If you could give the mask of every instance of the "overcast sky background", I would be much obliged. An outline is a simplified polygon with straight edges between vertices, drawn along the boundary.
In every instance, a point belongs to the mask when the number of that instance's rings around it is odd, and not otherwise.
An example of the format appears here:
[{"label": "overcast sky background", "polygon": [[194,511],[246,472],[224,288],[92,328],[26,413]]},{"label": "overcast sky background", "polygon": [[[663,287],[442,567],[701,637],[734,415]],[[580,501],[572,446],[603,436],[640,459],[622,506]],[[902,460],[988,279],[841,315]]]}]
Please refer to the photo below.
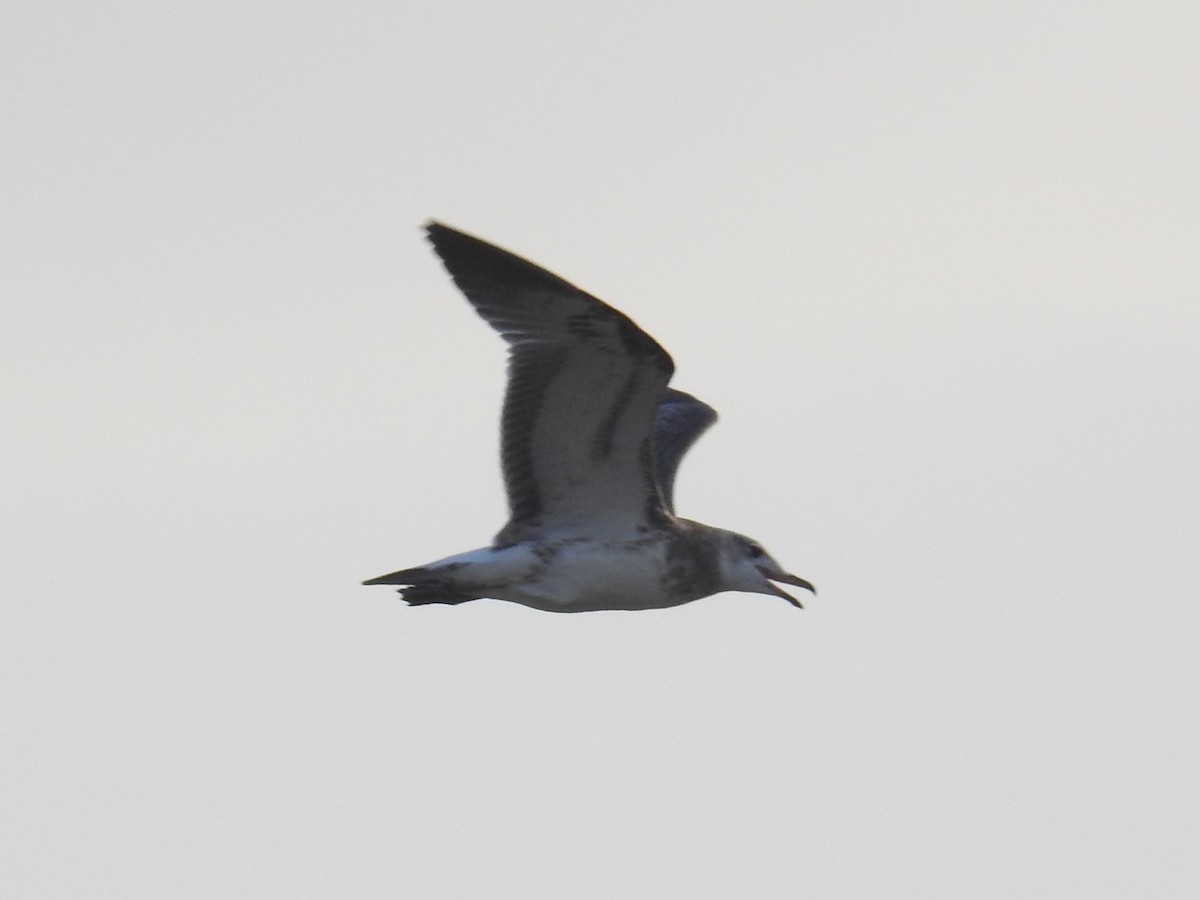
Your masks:
[{"label": "overcast sky background", "polygon": [[[1189,3],[791,3],[63,3],[10,0],[1,8],[0,399],[3,403],[0,640],[0,888],[7,897],[1190,897],[1200,894],[1200,714],[1197,710],[1200,559],[1200,15]],[[675,356],[676,384],[717,406],[723,418],[685,461],[677,493],[681,514],[751,534],[821,591],[802,612],[770,596],[726,594],[667,611],[556,616],[497,602],[413,609],[362,579],[485,544],[506,518],[495,447],[504,347],[457,293],[418,231],[433,216],[532,258],[630,314]]]}]

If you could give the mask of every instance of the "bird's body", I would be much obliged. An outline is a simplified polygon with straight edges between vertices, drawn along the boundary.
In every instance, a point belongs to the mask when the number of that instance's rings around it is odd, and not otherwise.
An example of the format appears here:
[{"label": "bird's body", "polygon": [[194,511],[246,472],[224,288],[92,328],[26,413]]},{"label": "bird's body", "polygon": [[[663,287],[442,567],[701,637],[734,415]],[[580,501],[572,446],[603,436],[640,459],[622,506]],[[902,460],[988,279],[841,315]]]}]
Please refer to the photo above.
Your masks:
[{"label": "bird's body", "polygon": [[716,569],[709,562],[712,549],[707,531],[698,530],[704,553],[689,554],[687,542],[669,530],[647,535],[631,535],[626,539],[570,536],[497,545],[453,556],[401,574],[402,581],[413,580],[421,589],[408,588],[405,593],[410,602],[446,602],[445,593],[493,597],[548,611],[634,610],[678,605],[711,594],[719,585]]},{"label": "bird's body", "polygon": [[741,535],[674,516],[674,474],[687,448],[716,420],[716,412],[692,396],[666,387],[675,367],[665,351],[626,316],[550,273],[502,249],[434,222],[429,224],[427,234],[456,283],[479,312],[511,345],[510,369],[503,416],[501,456],[511,516],[491,546],[373,579],[365,583],[403,585],[401,593],[410,604],[459,603],[488,596],[548,611],[634,610],[677,606],[727,589],[774,594],[801,605],[771,581],[780,581],[813,590],[809,582],[786,573],[759,545]]}]

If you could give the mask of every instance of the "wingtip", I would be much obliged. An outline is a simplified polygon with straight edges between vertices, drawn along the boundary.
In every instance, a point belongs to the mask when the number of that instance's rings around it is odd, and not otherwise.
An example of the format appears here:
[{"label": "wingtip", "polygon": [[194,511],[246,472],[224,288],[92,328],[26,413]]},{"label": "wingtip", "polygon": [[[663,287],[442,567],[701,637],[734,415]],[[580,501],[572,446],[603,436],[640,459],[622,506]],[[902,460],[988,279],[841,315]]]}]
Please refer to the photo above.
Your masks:
[{"label": "wingtip", "polygon": [[448,236],[461,233],[439,221],[434,219],[428,219],[421,226],[425,238],[434,249],[438,250],[440,244],[442,244]]},{"label": "wingtip", "polygon": [[428,241],[443,260],[448,252],[459,255],[465,252],[480,253],[497,253],[501,255],[515,257],[515,255],[480,238],[432,218],[423,223],[422,228]]}]

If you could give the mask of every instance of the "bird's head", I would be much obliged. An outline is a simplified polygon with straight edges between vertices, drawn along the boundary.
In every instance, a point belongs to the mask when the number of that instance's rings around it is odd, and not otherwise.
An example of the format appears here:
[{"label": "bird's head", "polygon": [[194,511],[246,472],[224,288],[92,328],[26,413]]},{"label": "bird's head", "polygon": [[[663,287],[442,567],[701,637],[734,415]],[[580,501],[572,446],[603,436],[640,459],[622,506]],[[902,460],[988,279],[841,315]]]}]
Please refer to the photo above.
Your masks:
[{"label": "bird's head", "polygon": [[803,608],[801,602],[777,586],[774,582],[780,582],[802,588],[816,594],[815,587],[806,580],[786,572],[763,548],[758,542],[737,533],[722,530],[719,542],[719,562],[722,588],[728,590],[769,594],[784,598],[798,608]]}]

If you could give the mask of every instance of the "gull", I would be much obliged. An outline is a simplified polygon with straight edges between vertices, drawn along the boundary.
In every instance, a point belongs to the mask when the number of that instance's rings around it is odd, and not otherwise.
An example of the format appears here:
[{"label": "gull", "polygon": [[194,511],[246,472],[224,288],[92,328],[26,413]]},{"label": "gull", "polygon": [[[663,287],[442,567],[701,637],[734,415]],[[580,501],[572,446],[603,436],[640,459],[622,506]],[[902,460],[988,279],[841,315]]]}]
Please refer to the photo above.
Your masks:
[{"label": "gull", "polygon": [[549,612],[666,609],[728,590],[775,595],[800,608],[802,604],[775,581],[816,592],[811,583],[784,570],[757,542],[735,532],[676,516],[673,483],[683,455],[718,416],[712,408],[692,395],[667,387],[675,367],[666,350],[624,314],[546,270],[499,247],[439,223],[428,222],[426,235],[451,277],[481,317],[508,342],[510,352],[501,431],[501,459],[510,517],[491,545],[368,580],[365,585],[398,585],[408,605],[456,604],[487,597]]}]

